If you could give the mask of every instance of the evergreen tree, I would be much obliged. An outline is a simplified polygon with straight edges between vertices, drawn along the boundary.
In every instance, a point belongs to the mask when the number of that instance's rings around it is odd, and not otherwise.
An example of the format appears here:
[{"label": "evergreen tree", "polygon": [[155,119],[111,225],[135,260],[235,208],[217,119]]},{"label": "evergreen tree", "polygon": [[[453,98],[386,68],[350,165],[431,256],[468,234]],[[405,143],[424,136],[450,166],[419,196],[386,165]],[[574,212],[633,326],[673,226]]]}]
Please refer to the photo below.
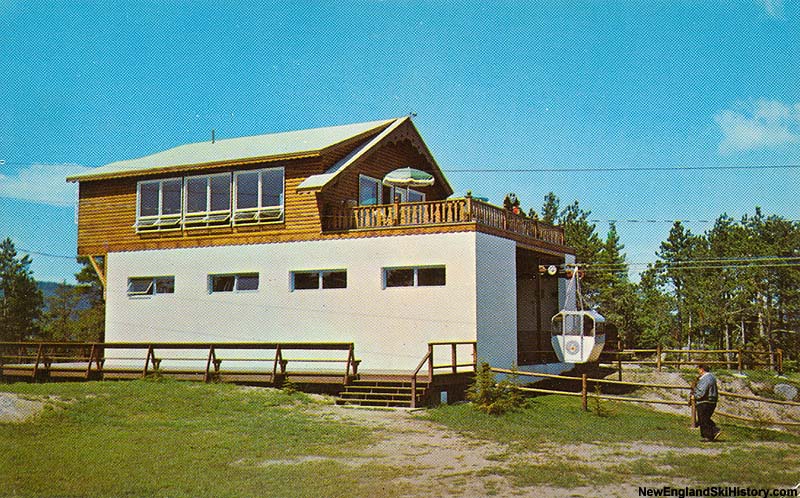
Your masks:
[{"label": "evergreen tree", "polygon": [[596,273],[597,299],[598,309],[611,324],[615,325],[621,338],[626,339],[635,335],[636,329],[636,318],[637,298],[634,285],[629,281],[626,255],[622,252],[624,246],[621,242],[614,223],[612,222],[605,242],[600,251],[596,269],[588,268],[589,273]]},{"label": "evergreen tree", "polygon": [[[595,231],[596,226],[587,220],[592,211],[586,211],[581,208],[577,199],[560,213],[558,223],[564,230],[565,244],[576,249],[576,262],[579,267],[584,264],[591,264],[599,261],[603,243]],[[595,303],[600,284],[596,273],[588,272],[582,282],[582,287],[584,295],[591,303]]]},{"label": "evergreen tree", "polygon": [[542,212],[541,221],[552,225],[556,223],[558,219],[560,199],[552,192],[549,192],[545,197],[541,212]]},{"label": "evergreen tree", "polygon": [[7,238],[0,243],[0,340],[7,341],[20,341],[34,338],[38,335],[43,303],[42,293],[38,288],[29,268],[31,261],[27,254],[19,258],[11,238]]},{"label": "evergreen tree", "polygon": [[78,290],[82,298],[88,300],[89,308],[79,311],[77,319],[79,332],[78,337],[82,340],[103,342],[105,335],[105,303],[103,286],[96,272],[87,258],[82,257],[77,260],[83,267],[75,276],[79,283]]},{"label": "evergreen tree", "polygon": [[79,336],[77,327],[78,313],[78,307],[80,300],[80,294],[76,288],[63,282],[56,287],[54,294],[45,299],[46,309],[44,316],[42,331],[42,335],[44,339],[54,341],[71,341],[78,340]]}]

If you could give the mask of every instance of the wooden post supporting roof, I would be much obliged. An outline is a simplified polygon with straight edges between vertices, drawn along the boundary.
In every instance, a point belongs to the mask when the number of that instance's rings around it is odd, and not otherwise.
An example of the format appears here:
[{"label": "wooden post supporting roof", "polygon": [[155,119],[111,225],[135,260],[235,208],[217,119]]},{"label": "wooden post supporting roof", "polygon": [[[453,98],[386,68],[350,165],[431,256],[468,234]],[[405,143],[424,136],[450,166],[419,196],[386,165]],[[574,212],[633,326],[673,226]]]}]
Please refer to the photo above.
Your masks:
[{"label": "wooden post supporting roof", "polygon": [[96,273],[105,291],[106,283],[106,277],[104,269],[105,265],[105,257],[104,255],[98,256],[104,258],[103,259],[102,264],[102,268],[98,263],[95,258],[99,257],[95,255],[89,255],[88,259]]}]

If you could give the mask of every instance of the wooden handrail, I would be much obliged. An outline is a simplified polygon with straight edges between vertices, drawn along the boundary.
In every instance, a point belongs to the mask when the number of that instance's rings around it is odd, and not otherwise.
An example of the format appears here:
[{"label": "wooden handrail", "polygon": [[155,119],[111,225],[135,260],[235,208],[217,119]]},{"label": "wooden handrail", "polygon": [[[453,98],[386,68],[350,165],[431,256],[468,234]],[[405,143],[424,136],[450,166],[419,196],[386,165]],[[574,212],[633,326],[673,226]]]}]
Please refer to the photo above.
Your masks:
[{"label": "wooden handrail", "polygon": [[547,224],[512,212],[506,209],[469,197],[430,201],[353,206],[330,206],[326,207],[324,230],[331,231],[360,230],[415,226],[432,226],[465,223],[475,223],[488,227],[559,245],[564,245],[564,235],[563,228]]}]

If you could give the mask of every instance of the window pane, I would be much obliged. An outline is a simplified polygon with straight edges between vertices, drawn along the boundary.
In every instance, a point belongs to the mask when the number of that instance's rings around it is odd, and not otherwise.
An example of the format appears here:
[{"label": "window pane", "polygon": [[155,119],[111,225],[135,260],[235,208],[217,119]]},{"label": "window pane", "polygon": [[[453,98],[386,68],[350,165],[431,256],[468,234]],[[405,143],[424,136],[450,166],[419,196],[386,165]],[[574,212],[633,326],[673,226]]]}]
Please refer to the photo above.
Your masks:
[{"label": "window pane", "polygon": [[386,283],[386,287],[397,287],[414,286],[414,269],[385,269]]},{"label": "window pane", "polygon": [[201,178],[189,178],[186,180],[187,184],[186,191],[187,189],[187,212],[191,213],[196,212],[202,212],[207,211],[207,187],[208,177],[203,177]]},{"label": "window pane", "polygon": [[230,175],[225,175],[223,176],[215,176],[210,178],[211,186],[211,205],[210,210],[215,211],[230,210],[230,190],[231,180]]},{"label": "window pane", "polygon": [[140,183],[140,199],[139,212],[140,216],[158,216],[159,196],[159,182],[153,183]]},{"label": "window pane", "polygon": [[236,177],[236,187],[237,201],[236,205],[237,209],[258,208],[258,191],[259,173],[257,172],[238,174]]},{"label": "window pane", "polygon": [[379,184],[376,180],[366,177],[360,177],[359,184],[359,205],[374,205],[379,204]]},{"label": "window pane", "polygon": [[257,290],[259,283],[259,276],[256,272],[255,274],[241,274],[237,276],[237,280],[236,289],[240,291],[251,290]]},{"label": "window pane", "polygon": [[162,215],[179,214],[181,213],[181,189],[182,181],[179,179],[175,180],[167,180],[162,182]]},{"label": "window pane", "polygon": [[261,207],[266,207],[283,206],[283,200],[284,172],[281,167],[280,169],[266,170],[262,172],[262,200]]},{"label": "window pane", "polygon": [[441,286],[445,285],[445,267],[440,267],[438,268],[418,268],[417,272],[418,286]]},{"label": "window pane", "polygon": [[332,271],[330,272],[322,272],[322,285],[323,289],[346,288],[347,286],[347,271]]},{"label": "window pane", "polygon": [[211,278],[211,292],[229,292],[233,291],[235,279],[235,276],[231,275],[213,275]]},{"label": "window pane", "polygon": [[174,293],[174,277],[160,277],[155,279],[156,294]]},{"label": "window pane", "polygon": [[153,279],[149,277],[145,278],[129,278],[128,283],[128,294],[147,295],[153,295]]},{"label": "window pane", "polygon": [[408,201],[411,202],[421,202],[425,200],[425,198],[424,194],[412,190],[408,190]]},{"label": "window pane", "polygon": [[319,289],[319,272],[294,272],[293,275],[294,284],[293,288],[297,290],[310,289]]}]

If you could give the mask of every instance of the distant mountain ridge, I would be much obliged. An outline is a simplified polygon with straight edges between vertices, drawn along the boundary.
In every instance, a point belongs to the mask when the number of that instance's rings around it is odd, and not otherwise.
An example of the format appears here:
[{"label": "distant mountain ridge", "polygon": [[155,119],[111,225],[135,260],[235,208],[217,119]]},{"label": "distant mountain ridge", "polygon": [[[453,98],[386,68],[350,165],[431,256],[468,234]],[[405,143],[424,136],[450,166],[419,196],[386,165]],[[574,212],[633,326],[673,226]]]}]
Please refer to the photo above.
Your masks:
[{"label": "distant mountain ridge", "polygon": [[[71,288],[77,287],[76,285],[45,281],[36,281],[38,289],[42,292],[45,303],[44,311],[47,312],[47,304],[49,300],[48,298],[55,296],[58,287],[62,285],[66,285]],[[91,304],[86,297],[82,297],[76,306],[76,310],[82,310],[90,308]]]}]

